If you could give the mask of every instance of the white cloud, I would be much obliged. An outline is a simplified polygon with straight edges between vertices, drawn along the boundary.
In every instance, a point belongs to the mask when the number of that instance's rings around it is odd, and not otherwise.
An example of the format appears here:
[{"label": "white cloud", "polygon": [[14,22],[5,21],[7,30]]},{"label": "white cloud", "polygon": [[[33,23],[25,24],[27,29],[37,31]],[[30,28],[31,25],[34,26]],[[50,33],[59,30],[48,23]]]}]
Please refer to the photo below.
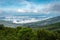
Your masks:
[{"label": "white cloud", "polygon": [[20,23],[22,24],[23,23],[27,23],[36,22],[40,20],[37,20],[33,18],[33,19],[30,20],[26,20],[17,22],[17,20],[14,20],[13,23],[18,23],[16,24]]},{"label": "white cloud", "polygon": [[[48,14],[52,12],[55,12],[55,13],[60,12],[60,10],[59,11],[60,7],[59,6],[60,6],[60,3],[57,4],[57,3],[49,3],[49,4],[35,4],[36,3],[29,2],[25,0],[22,0],[20,3],[23,7],[18,7],[18,8],[5,8],[4,10],[6,11],[10,11],[10,12],[20,12],[21,13],[22,12],[22,13],[31,13],[32,12],[32,13],[44,13],[44,14]],[[57,6],[57,7],[56,6]],[[56,7],[56,8],[55,7]],[[53,10],[54,9],[54,10]]]},{"label": "white cloud", "polygon": [[[3,8],[5,9],[1,8],[4,10],[10,12],[8,11],[13,12],[20,12],[24,13],[28,12],[26,13],[32,13],[30,12],[35,13],[46,13],[48,9],[48,5],[46,4],[47,5],[43,4],[45,5],[40,4],[38,5],[34,3],[26,1],[27,0],[23,0],[19,3],[24,7],[12,8]],[[44,9],[47,7],[47,10]]]},{"label": "white cloud", "polygon": [[26,10],[22,9],[17,9],[17,12],[26,12]]},{"label": "white cloud", "polygon": [[14,18],[13,23],[19,24],[20,22],[20,24],[27,23],[36,22],[44,20],[51,18],[52,17],[48,17],[43,19],[38,19],[32,18],[28,20],[26,20],[22,21],[24,20],[19,21],[21,20],[18,21],[15,19]]},{"label": "white cloud", "polygon": [[38,13],[48,13],[49,9],[50,4],[49,6],[49,4],[43,5],[38,5],[33,3],[27,2],[27,3],[23,5],[26,5],[22,8],[19,8],[15,10],[18,12],[26,12],[31,13],[29,12]]},{"label": "white cloud", "polygon": [[43,13],[48,14],[50,12],[51,4],[38,4],[38,5],[34,3],[26,1],[21,2],[22,5],[24,5],[24,7],[17,9],[16,8],[17,12],[22,12],[25,13],[23,12],[31,13],[29,12],[36,13]]}]

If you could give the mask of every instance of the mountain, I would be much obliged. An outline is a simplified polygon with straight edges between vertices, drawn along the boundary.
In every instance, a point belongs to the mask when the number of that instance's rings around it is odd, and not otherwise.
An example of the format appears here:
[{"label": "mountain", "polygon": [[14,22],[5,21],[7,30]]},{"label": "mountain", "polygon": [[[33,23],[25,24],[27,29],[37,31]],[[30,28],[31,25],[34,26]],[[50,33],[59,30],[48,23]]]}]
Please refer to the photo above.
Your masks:
[{"label": "mountain", "polygon": [[60,16],[56,16],[58,17],[54,17],[46,20],[35,22],[24,24],[24,26],[28,26],[35,27],[43,27],[43,26],[52,24],[60,22]]},{"label": "mountain", "polygon": [[21,26],[29,27],[27,26],[31,27],[35,27],[38,28],[39,27],[43,27],[47,25],[54,24],[60,22],[60,16],[56,16],[58,17],[54,17],[46,20],[35,22],[23,24],[17,24],[13,23],[10,21],[8,21],[0,20],[0,24],[4,24],[4,26],[8,27],[12,27]]},{"label": "mountain", "polygon": [[60,22],[56,23],[50,25],[46,25],[45,27],[42,27],[45,29],[52,30],[56,31],[54,30],[60,30]]},{"label": "mountain", "polygon": [[9,21],[0,20],[0,24],[2,24],[6,27],[12,27],[21,26],[23,24],[15,24]]}]

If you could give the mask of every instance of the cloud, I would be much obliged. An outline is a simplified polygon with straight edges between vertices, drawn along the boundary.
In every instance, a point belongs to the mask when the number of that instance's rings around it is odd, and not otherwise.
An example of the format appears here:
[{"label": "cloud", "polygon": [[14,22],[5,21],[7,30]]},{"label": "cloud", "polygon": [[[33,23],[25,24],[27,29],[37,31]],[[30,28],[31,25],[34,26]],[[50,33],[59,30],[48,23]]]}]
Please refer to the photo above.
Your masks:
[{"label": "cloud", "polygon": [[22,21],[24,20],[17,22],[17,20],[14,20],[13,23],[28,23],[40,21],[41,20],[37,20],[33,18],[30,20],[26,20]]},{"label": "cloud", "polygon": [[53,5],[51,9],[51,11],[58,13],[60,13],[60,3],[57,3]]},{"label": "cloud", "polygon": [[0,13],[1,15],[4,11],[0,9]]},{"label": "cloud", "polygon": [[[31,1],[28,1],[28,0],[16,0],[16,3],[15,0],[10,0],[9,2],[8,0],[2,1],[0,0],[1,2],[0,5],[2,5],[3,2],[4,5],[6,5],[4,6],[4,9],[2,8],[3,10],[5,10],[5,11],[10,11],[10,12],[20,12],[21,13],[22,12],[22,13],[40,13],[41,15],[43,12],[44,14],[48,14],[53,12],[57,13],[60,12],[60,3],[59,3],[56,1],[57,3],[55,3],[55,0],[54,0],[54,2],[51,0],[54,3],[48,3],[48,4],[45,4],[43,2],[45,2],[44,0],[42,3],[37,4],[33,2],[32,0]],[[5,7],[5,6],[8,6],[9,5],[9,7]],[[42,0],[39,0],[42,1]],[[9,4],[7,5],[7,4]],[[32,1],[32,2],[31,2]],[[43,3],[43,4],[42,3]]]},{"label": "cloud", "polygon": [[49,18],[39,19],[32,18],[28,20],[25,20],[23,21],[24,20],[20,21],[15,19],[14,18],[13,23],[15,23],[19,24],[20,22],[20,24],[27,23],[35,22],[45,20],[50,18],[51,17],[47,17]]},{"label": "cloud", "polygon": [[[6,11],[10,11],[15,12],[13,11],[17,12],[21,12],[25,13],[23,12],[32,13],[30,12],[35,13],[42,13],[43,11],[42,10],[45,6],[44,4],[44,6],[39,4],[39,5],[36,4],[32,2],[25,0],[16,0],[16,2],[13,0],[7,1],[9,0],[1,0],[3,1],[0,0],[1,1],[0,5],[4,7],[4,8],[5,9],[1,8]],[[18,7],[18,5],[19,5],[19,6]],[[7,6],[7,7],[6,8],[6,6]]]},{"label": "cloud", "polygon": [[49,11],[50,5],[51,4],[38,4],[38,5],[34,3],[26,1],[23,1],[21,4],[25,6],[21,8],[17,8],[16,11],[18,12],[22,12],[25,13],[23,12],[32,13],[47,13]]},{"label": "cloud", "polygon": [[25,14],[26,10],[22,9],[17,9],[17,12],[24,12]]}]

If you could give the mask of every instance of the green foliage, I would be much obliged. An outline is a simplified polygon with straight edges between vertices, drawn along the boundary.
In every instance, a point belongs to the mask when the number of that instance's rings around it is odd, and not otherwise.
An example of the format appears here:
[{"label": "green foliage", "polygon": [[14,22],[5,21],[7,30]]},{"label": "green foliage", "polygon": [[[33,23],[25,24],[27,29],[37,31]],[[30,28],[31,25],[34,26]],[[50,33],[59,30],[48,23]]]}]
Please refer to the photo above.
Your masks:
[{"label": "green foliage", "polygon": [[0,24],[0,30],[4,29],[4,25],[2,24]]},{"label": "green foliage", "polygon": [[41,29],[37,31],[37,36],[38,40],[56,40],[57,39],[55,33],[49,31],[44,29]]},{"label": "green foliage", "polygon": [[28,27],[29,28],[20,27],[20,26],[16,28],[6,27],[5,27],[2,25],[0,25],[0,40],[60,40],[60,30],[54,31],[52,31],[40,28],[37,30],[33,29]]},{"label": "green foliage", "polygon": [[43,28],[50,30],[59,30],[60,28],[60,22],[57,23],[49,25],[47,25],[44,27]]},{"label": "green foliage", "polygon": [[19,30],[18,35],[20,40],[32,40],[33,39],[34,40],[34,36],[35,38],[34,33],[31,28],[21,28],[23,29]]}]

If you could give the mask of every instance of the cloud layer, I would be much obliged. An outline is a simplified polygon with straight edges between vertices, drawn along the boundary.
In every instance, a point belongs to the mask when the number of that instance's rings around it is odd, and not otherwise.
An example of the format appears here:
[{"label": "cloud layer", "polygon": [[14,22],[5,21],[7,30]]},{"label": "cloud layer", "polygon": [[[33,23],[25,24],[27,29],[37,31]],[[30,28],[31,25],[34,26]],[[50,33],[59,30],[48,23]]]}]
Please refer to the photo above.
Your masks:
[{"label": "cloud layer", "polygon": [[0,0],[0,14],[2,10],[7,11],[14,12],[27,13],[42,13],[46,14],[53,13],[60,13],[60,1],[58,0]]}]

